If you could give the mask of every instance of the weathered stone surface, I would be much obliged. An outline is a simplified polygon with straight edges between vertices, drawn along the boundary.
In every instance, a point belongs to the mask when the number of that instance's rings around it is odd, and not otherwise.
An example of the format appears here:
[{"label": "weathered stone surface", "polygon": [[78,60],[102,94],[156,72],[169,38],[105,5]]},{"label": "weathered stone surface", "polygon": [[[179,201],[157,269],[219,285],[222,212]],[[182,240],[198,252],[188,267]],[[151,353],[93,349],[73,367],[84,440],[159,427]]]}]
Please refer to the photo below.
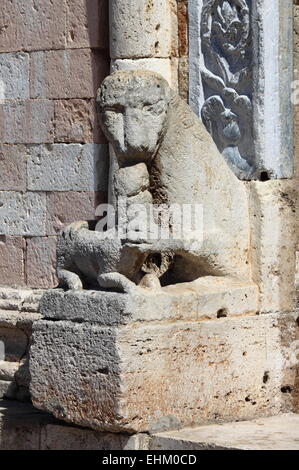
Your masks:
[{"label": "weathered stone surface", "polygon": [[31,98],[50,98],[54,99],[77,98],[94,98],[97,89],[104,78],[109,72],[109,67],[107,59],[104,53],[87,49],[75,49],[77,50],[55,51],[40,51],[31,53],[30,82],[30,92]]},{"label": "weathered stone surface", "polygon": [[0,403],[0,450],[111,450],[147,450],[149,443],[149,436],[142,434],[131,436],[124,434],[99,433],[91,430],[68,426],[54,419],[51,415],[42,412],[33,407],[32,405],[10,401],[2,400]]},{"label": "weathered stone surface", "polygon": [[[273,0],[269,9],[268,1],[260,0],[254,3],[244,0],[240,8],[240,2],[210,2],[206,0],[191,0],[189,4],[190,74],[190,104],[196,113],[202,116],[219,149],[239,178],[246,179],[281,178],[291,178],[293,174],[293,149],[291,85],[293,76],[292,49],[293,40],[292,27],[293,0],[282,1]],[[237,23],[239,27],[238,34],[230,34]]]},{"label": "weathered stone surface", "polygon": [[2,360],[0,360],[0,380],[3,381],[12,381],[14,378],[15,373],[16,373],[19,368],[20,364],[19,362],[10,362]]},{"label": "weathered stone surface", "polygon": [[55,144],[51,146],[45,146],[31,147],[27,165],[28,183],[28,189],[35,191],[83,191],[106,190],[107,186],[108,160],[108,145],[87,144],[83,145],[77,144]]},{"label": "weathered stone surface", "polygon": [[107,192],[81,192],[67,191],[65,192],[52,192],[47,195],[47,223],[46,230],[48,235],[55,235],[67,224],[79,220],[91,220],[95,218],[96,207],[100,204],[106,202],[107,198]]},{"label": "weathered stone surface", "polygon": [[171,56],[172,46],[172,10],[170,1],[152,0],[153,1],[141,0],[134,4],[129,0],[114,0],[110,2],[110,22],[111,26],[110,33],[110,51],[112,58],[129,58],[162,57],[167,58]]},{"label": "weathered stone surface", "polygon": [[260,291],[260,304],[261,312],[290,311],[294,310],[295,294],[295,274],[296,210],[295,206],[297,183],[293,181],[283,180],[279,181],[257,182],[248,183],[252,232],[252,268],[253,280],[258,284]]},{"label": "weathered stone surface", "polygon": [[[22,322],[28,318],[35,318],[34,314],[37,314],[40,299],[44,291],[36,289],[32,290],[27,288],[23,289],[19,287],[17,289],[1,287],[0,290],[0,310],[2,316],[4,311],[12,311],[10,319],[11,325],[16,326],[18,321]],[[17,314],[16,318],[13,313],[17,312],[26,312],[24,315],[20,313],[20,318]],[[28,316],[25,315],[30,312]]]},{"label": "weathered stone surface", "polygon": [[26,334],[22,330],[15,328],[6,327],[0,326],[0,341],[4,346],[4,354],[1,360],[12,362],[16,362],[21,360],[23,356],[25,356],[28,344],[28,338]]},{"label": "weathered stone surface", "polygon": [[9,99],[25,99],[29,98],[29,55],[24,53],[16,53],[12,54],[0,54],[0,100]]},{"label": "weathered stone surface", "polygon": [[27,286],[35,288],[52,288],[57,284],[55,263],[56,261],[56,237],[35,237],[27,239],[26,262],[26,282]]},{"label": "weathered stone surface", "polygon": [[46,195],[42,194],[29,192],[25,193],[21,193],[9,191],[0,192],[0,233],[8,235],[16,236],[20,235],[37,236],[45,235],[46,209]]},{"label": "weathered stone surface", "polygon": [[40,1],[32,0],[19,0],[15,1],[7,0],[3,0],[0,24],[1,37],[0,44],[0,52],[23,50],[56,49],[60,49],[64,47],[66,43],[66,0],[44,0]]},{"label": "weathered stone surface", "polygon": [[0,171],[1,177],[0,186],[0,190],[11,191],[24,191],[26,188],[26,161],[25,157],[26,153],[26,149],[25,146],[16,146],[6,145],[0,144]]},{"label": "weathered stone surface", "polygon": [[101,130],[98,120],[96,109],[95,100],[68,99],[70,100],[55,100],[55,142],[62,143],[106,143],[106,140]]},{"label": "weathered stone surface", "polygon": [[147,70],[152,71],[161,75],[169,84],[172,88],[176,90],[178,88],[177,63],[174,59],[166,58],[147,58],[145,59],[120,59],[112,60],[111,67],[111,71],[114,72],[120,70]]},{"label": "weathered stone surface", "polygon": [[135,292],[128,294],[121,294],[113,292],[85,291],[76,291],[50,290],[45,293],[41,300],[40,309],[45,318],[56,320],[63,320],[84,321],[106,325],[126,324],[130,322],[175,320],[179,321],[216,319],[218,317],[226,317],[241,316],[245,314],[255,314],[259,308],[257,286],[250,284],[242,283],[232,279],[209,277],[192,282],[165,287],[158,292],[147,289],[136,288]]},{"label": "weathered stone surface", "polygon": [[9,381],[3,380],[0,379],[0,399],[6,398],[9,399],[13,399],[16,391],[16,387],[14,382],[13,381]]},{"label": "weathered stone surface", "polygon": [[22,237],[13,237],[4,235],[0,235],[0,285],[24,285],[25,280],[24,275],[24,247],[25,245]]},{"label": "weathered stone surface", "polygon": [[135,323],[126,326],[110,327],[93,324],[43,320],[35,323],[30,363],[31,380],[31,392],[35,406],[50,412],[61,419],[97,430],[133,432],[158,431],[220,420],[251,419],[258,416],[268,416],[291,408],[290,400],[282,391],[286,373],[290,368],[289,347],[295,337],[296,322],[290,315],[268,315],[199,322],[190,321]]},{"label": "weathered stone surface", "polygon": [[32,405],[4,400],[0,402],[0,450],[40,450],[40,442],[41,426],[56,422],[50,415],[41,412],[35,409]]},{"label": "weathered stone surface", "polygon": [[67,0],[67,48],[96,48],[109,49],[109,1],[105,0]]},{"label": "weathered stone surface", "polygon": [[299,450],[299,415],[289,413],[271,417],[242,422],[211,425],[168,432],[161,433],[153,436],[150,441],[150,449],[155,450],[180,450],[184,451],[199,450],[288,450]]},{"label": "weathered stone surface", "polygon": [[0,141],[3,143],[13,144],[22,143],[30,144],[31,143],[46,143],[53,142],[53,132],[54,104],[49,100],[25,100],[9,101],[0,102]]},{"label": "weathered stone surface", "polygon": [[[57,273],[61,286],[73,289],[97,286],[125,291],[139,285],[157,287],[164,285],[191,281],[204,276],[227,276],[246,280],[250,279],[248,202],[244,186],[237,180],[216,148],[204,126],[185,103],[171,89],[161,75],[146,71],[121,70],[105,79],[98,93],[99,114],[103,130],[117,156],[111,159],[109,190],[114,210],[119,212],[118,203],[121,198],[126,198],[127,213],[132,208],[133,215],[127,215],[128,223],[123,222],[122,214],[118,215],[117,228],[124,231],[122,236],[113,232],[115,225],[106,232],[94,228],[86,222],[75,223],[65,228],[58,240],[57,251]],[[174,205],[181,210],[186,206],[194,212],[201,211],[204,225],[199,228],[200,216],[193,217],[192,227],[186,228],[179,220],[172,221],[171,209]],[[150,212],[153,206],[164,204],[164,220],[169,232],[165,237],[161,235],[162,222],[152,214],[152,224],[147,223],[151,216]],[[179,234],[174,234],[178,221],[180,226]],[[155,235],[153,225],[159,230]]]},{"label": "weathered stone surface", "polygon": [[101,433],[86,429],[74,427],[50,424],[42,428],[41,435],[41,449],[44,450],[105,450],[147,450],[148,448],[150,438],[145,434],[138,434],[133,436],[129,436],[124,434]]}]

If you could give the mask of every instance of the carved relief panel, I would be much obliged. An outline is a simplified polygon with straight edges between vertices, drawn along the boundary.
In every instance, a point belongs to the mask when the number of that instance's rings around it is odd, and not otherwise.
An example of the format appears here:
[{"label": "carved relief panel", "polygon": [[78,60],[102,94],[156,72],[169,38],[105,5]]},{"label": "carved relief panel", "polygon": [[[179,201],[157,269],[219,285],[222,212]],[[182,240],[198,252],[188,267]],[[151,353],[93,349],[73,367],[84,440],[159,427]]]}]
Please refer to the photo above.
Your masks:
[{"label": "carved relief panel", "polygon": [[[190,105],[201,118],[226,161],[238,177],[244,180],[277,177],[290,177],[292,173],[292,144],[291,125],[292,119],[291,98],[292,50],[291,46],[292,24],[290,16],[292,1],[286,0],[283,6],[276,0],[210,0],[189,0],[190,58]],[[281,53],[288,54],[289,63],[287,67]]]}]

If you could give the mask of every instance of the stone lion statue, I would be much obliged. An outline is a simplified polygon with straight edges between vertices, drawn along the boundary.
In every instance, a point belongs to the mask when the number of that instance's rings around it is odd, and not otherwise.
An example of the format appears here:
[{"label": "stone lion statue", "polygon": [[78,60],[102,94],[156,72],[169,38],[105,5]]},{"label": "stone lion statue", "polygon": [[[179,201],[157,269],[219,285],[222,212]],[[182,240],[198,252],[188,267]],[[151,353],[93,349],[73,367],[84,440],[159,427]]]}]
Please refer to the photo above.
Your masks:
[{"label": "stone lion statue", "polygon": [[[160,75],[147,71],[118,71],[106,78],[98,91],[97,100],[101,124],[104,132],[113,149],[109,181],[109,201],[115,210],[117,227],[122,229],[123,219],[119,212],[118,203],[120,199],[124,200],[128,215],[125,221],[134,229],[125,231],[122,237],[116,235],[115,227],[109,227],[102,230],[95,229],[96,222],[76,222],[65,228],[59,238],[57,252],[58,257],[57,272],[61,286],[71,289],[98,288],[127,292],[138,285],[145,288],[153,288],[183,282],[191,282],[203,276],[228,276],[240,279],[249,279],[249,228],[247,195],[243,185],[232,172],[216,147],[206,128],[185,102],[174,92]],[[190,230],[180,231],[180,236],[174,235],[174,217],[168,217],[173,207],[177,209],[195,207],[202,210],[202,233]],[[156,234],[152,233],[146,222],[151,209],[159,207],[154,212]],[[166,221],[169,236],[161,236],[161,228]],[[133,207],[134,217],[129,215]]]}]

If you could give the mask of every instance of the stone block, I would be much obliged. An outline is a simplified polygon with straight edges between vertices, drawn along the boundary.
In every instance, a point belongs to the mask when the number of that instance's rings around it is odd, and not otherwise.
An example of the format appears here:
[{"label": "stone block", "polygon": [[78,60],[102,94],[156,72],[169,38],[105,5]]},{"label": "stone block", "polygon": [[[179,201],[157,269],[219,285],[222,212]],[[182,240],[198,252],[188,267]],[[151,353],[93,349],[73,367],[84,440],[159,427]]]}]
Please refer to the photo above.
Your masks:
[{"label": "stone block", "polygon": [[25,157],[26,153],[26,147],[21,145],[15,146],[0,144],[0,171],[1,177],[0,186],[0,190],[9,191],[24,191],[26,188],[26,161]]},{"label": "stone block", "polygon": [[29,99],[29,55],[26,53],[22,53],[5,54],[0,54],[0,100],[15,99]]},{"label": "stone block", "polygon": [[55,100],[55,142],[60,143],[106,143],[106,140],[100,127],[96,110],[95,100],[68,99],[70,100]]},{"label": "stone block", "polygon": [[10,191],[2,191],[0,194],[0,233],[6,235],[19,236],[23,235],[32,236],[41,236],[45,235],[46,211],[46,194],[32,193],[33,192],[22,193]]},{"label": "stone block", "polygon": [[16,387],[13,381],[9,381],[3,380],[0,379],[0,399],[6,398],[9,399],[13,399],[16,391]]},{"label": "stone block", "polygon": [[9,362],[19,362],[26,353],[28,345],[28,338],[24,331],[18,328],[13,328],[0,326],[0,340],[4,352],[3,357],[0,358],[1,360]]},{"label": "stone block", "polygon": [[259,287],[260,293],[260,306],[261,312],[290,311],[294,310],[295,294],[295,269],[296,215],[295,201],[296,197],[296,181],[280,180],[282,181],[254,182],[248,183],[252,237],[252,267],[253,279]]},{"label": "stone block", "polygon": [[130,322],[149,321],[194,321],[237,316],[247,314],[255,314],[258,309],[258,291],[255,285],[222,278],[207,277],[193,282],[174,285],[153,292],[147,289],[137,288],[134,293],[122,294],[116,292],[84,291],[80,292],[57,290],[48,290],[41,299],[40,309],[45,318],[56,320],[84,321],[106,325],[126,324]]},{"label": "stone block", "polygon": [[257,450],[261,451],[270,450],[274,451],[289,450],[299,450],[299,416],[291,413],[281,415],[257,419],[252,421],[236,422],[183,429],[183,430],[160,433],[153,436],[150,442],[150,449],[155,450],[181,451],[204,450]]},{"label": "stone block", "polygon": [[3,143],[13,144],[22,143],[28,144],[33,143],[46,143],[53,142],[53,130],[54,108],[53,102],[46,100],[27,100],[25,101],[8,101],[0,102],[0,120],[1,124],[0,131],[0,141]]},{"label": "stone block", "polygon": [[86,429],[75,427],[51,424],[48,424],[41,429],[41,450],[94,450],[98,451],[105,450],[148,450],[149,438],[146,434],[139,434],[132,436],[116,433],[101,433]]},{"label": "stone block", "polygon": [[80,220],[91,220],[95,219],[96,207],[100,204],[106,202],[107,196],[105,192],[82,192],[69,191],[65,192],[52,192],[47,195],[47,221],[46,230],[48,235],[55,235],[66,225],[72,222]]},{"label": "stone block", "polygon": [[20,0],[16,1],[6,0],[2,0],[2,6],[0,28],[1,33],[0,52],[24,50],[63,49],[66,43],[66,0],[44,0],[40,1],[32,0]]},{"label": "stone block", "polygon": [[56,264],[56,237],[33,237],[26,240],[27,245],[26,256],[26,285],[33,288],[52,288],[57,284],[56,271],[55,262]]},{"label": "stone block", "polygon": [[172,23],[173,17],[172,2],[168,0],[139,0],[138,3],[133,3],[129,0],[110,1],[110,45],[111,57],[114,59],[125,58],[130,59],[135,58],[160,57],[169,58],[172,54]]},{"label": "stone block", "polygon": [[171,321],[135,322],[127,325],[107,326],[96,324],[42,320],[34,324],[33,343],[31,349],[30,369],[31,375],[31,394],[36,407],[52,413],[60,419],[96,430],[118,432],[154,432],[222,420],[243,420],[288,411],[292,406],[281,391],[289,365],[288,356],[289,346],[294,339],[296,324],[293,317],[273,314],[269,315],[232,318],[222,318],[210,321]]},{"label": "stone block", "polygon": [[105,0],[68,0],[67,5],[67,48],[94,48],[109,49],[109,1]]},{"label": "stone block", "polygon": [[92,51],[89,49],[79,49],[71,50],[49,51],[40,51],[31,53],[30,82],[30,92],[31,98],[46,98],[59,99],[82,98],[88,99],[95,97],[98,88],[105,76],[109,74],[109,64],[105,54],[100,51]]},{"label": "stone block", "polygon": [[17,286],[24,285],[25,280],[24,275],[24,248],[25,246],[22,237],[10,237],[12,236],[0,235],[0,285],[13,285]]},{"label": "stone block", "polygon": [[43,146],[31,147],[27,165],[28,183],[28,189],[34,191],[89,191],[106,190],[107,186],[108,170],[108,145],[88,144],[83,145],[77,144],[55,144],[51,146]]},{"label": "stone block", "polygon": [[16,373],[19,368],[20,364],[19,362],[11,362],[5,361],[0,359],[0,380],[3,381],[12,381],[14,378],[15,373]]},{"label": "stone block", "polygon": [[111,65],[111,72],[114,72],[118,70],[149,70],[160,74],[167,80],[169,84],[173,89],[177,89],[178,84],[177,81],[177,63],[169,58],[146,58],[144,59],[120,59],[112,60]]},{"label": "stone block", "polygon": [[[0,325],[3,321],[3,314],[8,326],[18,326],[22,329],[24,326],[26,329],[30,326],[31,322],[35,320],[38,313],[39,302],[44,290],[21,288],[18,285],[18,288],[14,288],[0,287]],[[5,315],[6,312],[8,316]]]}]

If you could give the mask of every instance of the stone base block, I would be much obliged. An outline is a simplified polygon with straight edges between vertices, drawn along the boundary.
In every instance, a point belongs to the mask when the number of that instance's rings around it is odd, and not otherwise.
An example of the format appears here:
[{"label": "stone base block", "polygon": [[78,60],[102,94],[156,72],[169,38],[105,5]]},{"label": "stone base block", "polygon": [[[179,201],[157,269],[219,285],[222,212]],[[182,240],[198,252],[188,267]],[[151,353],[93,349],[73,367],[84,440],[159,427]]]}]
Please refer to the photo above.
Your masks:
[{"label": "stone base block", "polygon": [[[231,318],[222,317],[207,321],[169,319],[165,313],[160,320],[144,321],[131,321],[126,324],[102,325],[98,323],[58,320],[42,320],[35,323],[30,363],[32,400],[35,406],[50,412],[56,417],[94,430],[133,433],[158,431],[196,425],[217,420],[241,420],[270,415],[291,409],[291,400],[288,394],[281,392],[292,385],[293,378],[288,362],[288,349],[295,336],[296,323],[293,316],[275,314],[246,316]],[[85,313],[90,316],[84,302],[84,308],[79,316],[77,310],[73,318],[83,318]],[[75,310],[71,306],[69,312],[70,318]],[[119,311],[115,310],[115,317],[119,316]],[[153,299],[153,313],[156,304]]]},{"label": "stone base block", "polygon": [[148,289],[136,288],[135,293],[121,294],[114,292],[90,291],[64,291],[60,289],[48,290],[42,298],[40,305],[40,311],[46,319],[99,323],[106,325],[126,324],[132,322],[147,321],[202,320],[215,319],[220,316],[227,317],[249,314],[255,314],[259,308],[257,286],[248,282],[241,282],[237,280],[221,277],[212,277],[208,276],[193,282],[171,285],[154,292]]}]

